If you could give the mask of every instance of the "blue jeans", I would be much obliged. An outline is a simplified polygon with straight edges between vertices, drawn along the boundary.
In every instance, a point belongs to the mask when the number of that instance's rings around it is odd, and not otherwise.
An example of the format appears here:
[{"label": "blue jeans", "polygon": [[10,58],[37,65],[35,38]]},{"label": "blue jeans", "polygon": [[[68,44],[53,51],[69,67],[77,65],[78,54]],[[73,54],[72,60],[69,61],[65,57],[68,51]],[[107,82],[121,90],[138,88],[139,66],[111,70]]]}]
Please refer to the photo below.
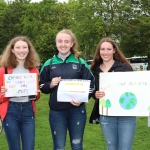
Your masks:
[{"label": "blue jeans", "polygon": [[31,101],[29,102],[22,102],[24,103],[18,102],[9,102],[9,105],[7,114],[4,120],[4,128],[7,140],[9,146],[9,150],[21,150],[20,145],[20,138],[22,141],[22,150],[34,150],[35,132],[35,125],[34,114],[32,109],[32,105]]},{"label": "blue jeans", "polygon": [[106,142],[107,148],[107,150],[132,150],[132,145],[136,128],[136,117],[126,116],[106,116],[100,115],[100,123],[103,134]]},{"label": "blue jeans", "polygon": [[53,139],[54,146],[54,150],[63,150],[65,149],[65,145],[66,139],[67,129],[68,129],[70,137],[70,141],[72,150],[83,150],[83,145],[82,147],[84,130],[86,122],[86,112],[85,105],[81,105],[81,106],[72,109],[62,110],[58,111],[50,110],[49,120]]}]

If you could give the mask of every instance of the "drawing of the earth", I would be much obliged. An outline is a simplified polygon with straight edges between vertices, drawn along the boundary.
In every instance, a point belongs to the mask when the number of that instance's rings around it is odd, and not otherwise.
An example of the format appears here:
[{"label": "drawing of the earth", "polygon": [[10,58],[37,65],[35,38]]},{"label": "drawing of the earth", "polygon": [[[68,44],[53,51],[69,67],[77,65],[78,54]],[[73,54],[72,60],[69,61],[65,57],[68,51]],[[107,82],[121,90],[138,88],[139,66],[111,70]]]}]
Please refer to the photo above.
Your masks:
[{"label": "drawing of the earth", "polygon": [[134,94],[130,92],[127,92],[123,94],[120,96],[119,102],[122,108],[126,110],[130,110],[134,108],[135,107],[137,103],[137,99],[135,95]]}]

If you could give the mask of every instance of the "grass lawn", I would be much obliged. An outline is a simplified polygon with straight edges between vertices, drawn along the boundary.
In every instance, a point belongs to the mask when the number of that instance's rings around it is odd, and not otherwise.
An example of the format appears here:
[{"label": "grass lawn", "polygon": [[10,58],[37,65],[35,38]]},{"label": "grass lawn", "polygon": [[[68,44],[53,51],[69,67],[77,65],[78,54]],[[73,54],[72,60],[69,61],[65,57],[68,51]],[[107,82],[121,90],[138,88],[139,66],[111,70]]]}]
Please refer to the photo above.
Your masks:
[{"label": "grass lawn", "polygon": [[[40,100],[36,102],[37,107],[36,124],[36,133],[35,150],[53,150],[52,145],[52,140],[51,133],[49,125],[48,116],[49,113],[48,100],[49,95],[47,95],[41,94],[41,98]],[[86,105],[87,111],[87,122],[85,130],[83,147],[84,145],[84,150],[106,150],[105,142],[102,134],[101,131],[99,124],[96,125],[88,123],[90,114],[93,107],[94,102],[95,101],[91,99]],[[150,150],[150,128],[147,127],[147,117],[137,117],[137,127],[135,137],[134,139],[133,150]],[[8,148],[5,136],[4,131],[3,132],[0,136],[0,150],[8,150]],[[71,150],[69,142],[69,137],[67,136],[66,146],[66,150]],[[29,135],[30,137],[30,132]]]}]

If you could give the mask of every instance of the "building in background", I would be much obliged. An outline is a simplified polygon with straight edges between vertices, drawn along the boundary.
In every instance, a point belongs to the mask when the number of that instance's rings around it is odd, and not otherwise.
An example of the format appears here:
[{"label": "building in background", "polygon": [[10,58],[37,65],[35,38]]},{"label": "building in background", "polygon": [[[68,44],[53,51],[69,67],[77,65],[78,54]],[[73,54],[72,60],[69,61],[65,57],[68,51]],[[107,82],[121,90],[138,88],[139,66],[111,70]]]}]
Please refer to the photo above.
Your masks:
[{"label": "building in background", "polygon": [[[146,56],[136,56],[128,58],[127,59],[130,63],[133,68],[134,71],[141,71],[148,70],[148,57]],[[87,64],[90,66],[93,60],[87,60]]]}]

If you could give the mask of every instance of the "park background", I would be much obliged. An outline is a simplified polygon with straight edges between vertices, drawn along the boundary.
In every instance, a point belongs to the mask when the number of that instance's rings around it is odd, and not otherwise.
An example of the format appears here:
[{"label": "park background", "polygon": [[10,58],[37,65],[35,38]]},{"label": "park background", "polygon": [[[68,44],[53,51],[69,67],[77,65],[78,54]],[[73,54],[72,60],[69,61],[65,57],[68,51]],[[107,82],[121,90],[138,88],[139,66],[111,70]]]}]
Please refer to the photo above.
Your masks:
[{"label": "park background", "polygon": [[5,2],[5,0],[0,0],[0,53],[2,53],[8,42],[10,40],[15,36],[20,35],[24,35],[30,38],[39,55],[40,55],[41,63],[43,63],[48,59],[52,57],[54,53],[56,48],[55,43],[55,37],[57,32],[65,28],[71,29],[75,34],[77,38],[79,45],[79,50],[81,53],[81,57],[87,60],[92,59],[97,45],[101,38],[106,37],[110,37],[115,40],[118,45],[125,55],[126,57],[139,56],[149,56],[150,52],[150,1],[148,0],[82,0],[68,0],[68,2],[62,2],[55,0],[39,0],[39,2],[29,1],[31,0],[13,0]]},{"label": "park background", "polygon": [[[42,64],[46,60],[52,57],[55,51],[55,37],[57,32],[65,28],[71,29],[76,35],[79,45],[79,51],[82,52],[80,56],[87,60],[92,59],[97,45],[100,39],[107,36],[113,38],[125,55],[127,57],[131,57],[135,55],[140,56],[150,56],[150,0],[122,0],[124,1],[116,0],[68,0],[68,2],[59,2],[56,0],[43,0],[38,2],[34,2],[29,0],[20,0],[8,1],[0,0],[0,53],[2,53],[6,46],[9,40],[18,35],[24,35],[30,38],[40,57]],[[42,94],[40,99],[37,103],[36,132],[35,150],[52,150],[52,140],[49,126],[48,117],[49,110],[48,103],[48,95],[44,95]],[[87,123],[84,136],[84,150],[106,150],[104,139],[99,125],[90,124],[88,123],[89,117],[93,107],[94,101],[92,98],[86,105],[87,109]],[[147,127],[147,117],[137,117],[137,128],[133,145],[133,150],[150,150],[150,128]],[[8,148],[6,141],[4,131],[0,136],[0,150],[7,150]],[[69,139],[67,136],[66,150],[70,150]]]}]

